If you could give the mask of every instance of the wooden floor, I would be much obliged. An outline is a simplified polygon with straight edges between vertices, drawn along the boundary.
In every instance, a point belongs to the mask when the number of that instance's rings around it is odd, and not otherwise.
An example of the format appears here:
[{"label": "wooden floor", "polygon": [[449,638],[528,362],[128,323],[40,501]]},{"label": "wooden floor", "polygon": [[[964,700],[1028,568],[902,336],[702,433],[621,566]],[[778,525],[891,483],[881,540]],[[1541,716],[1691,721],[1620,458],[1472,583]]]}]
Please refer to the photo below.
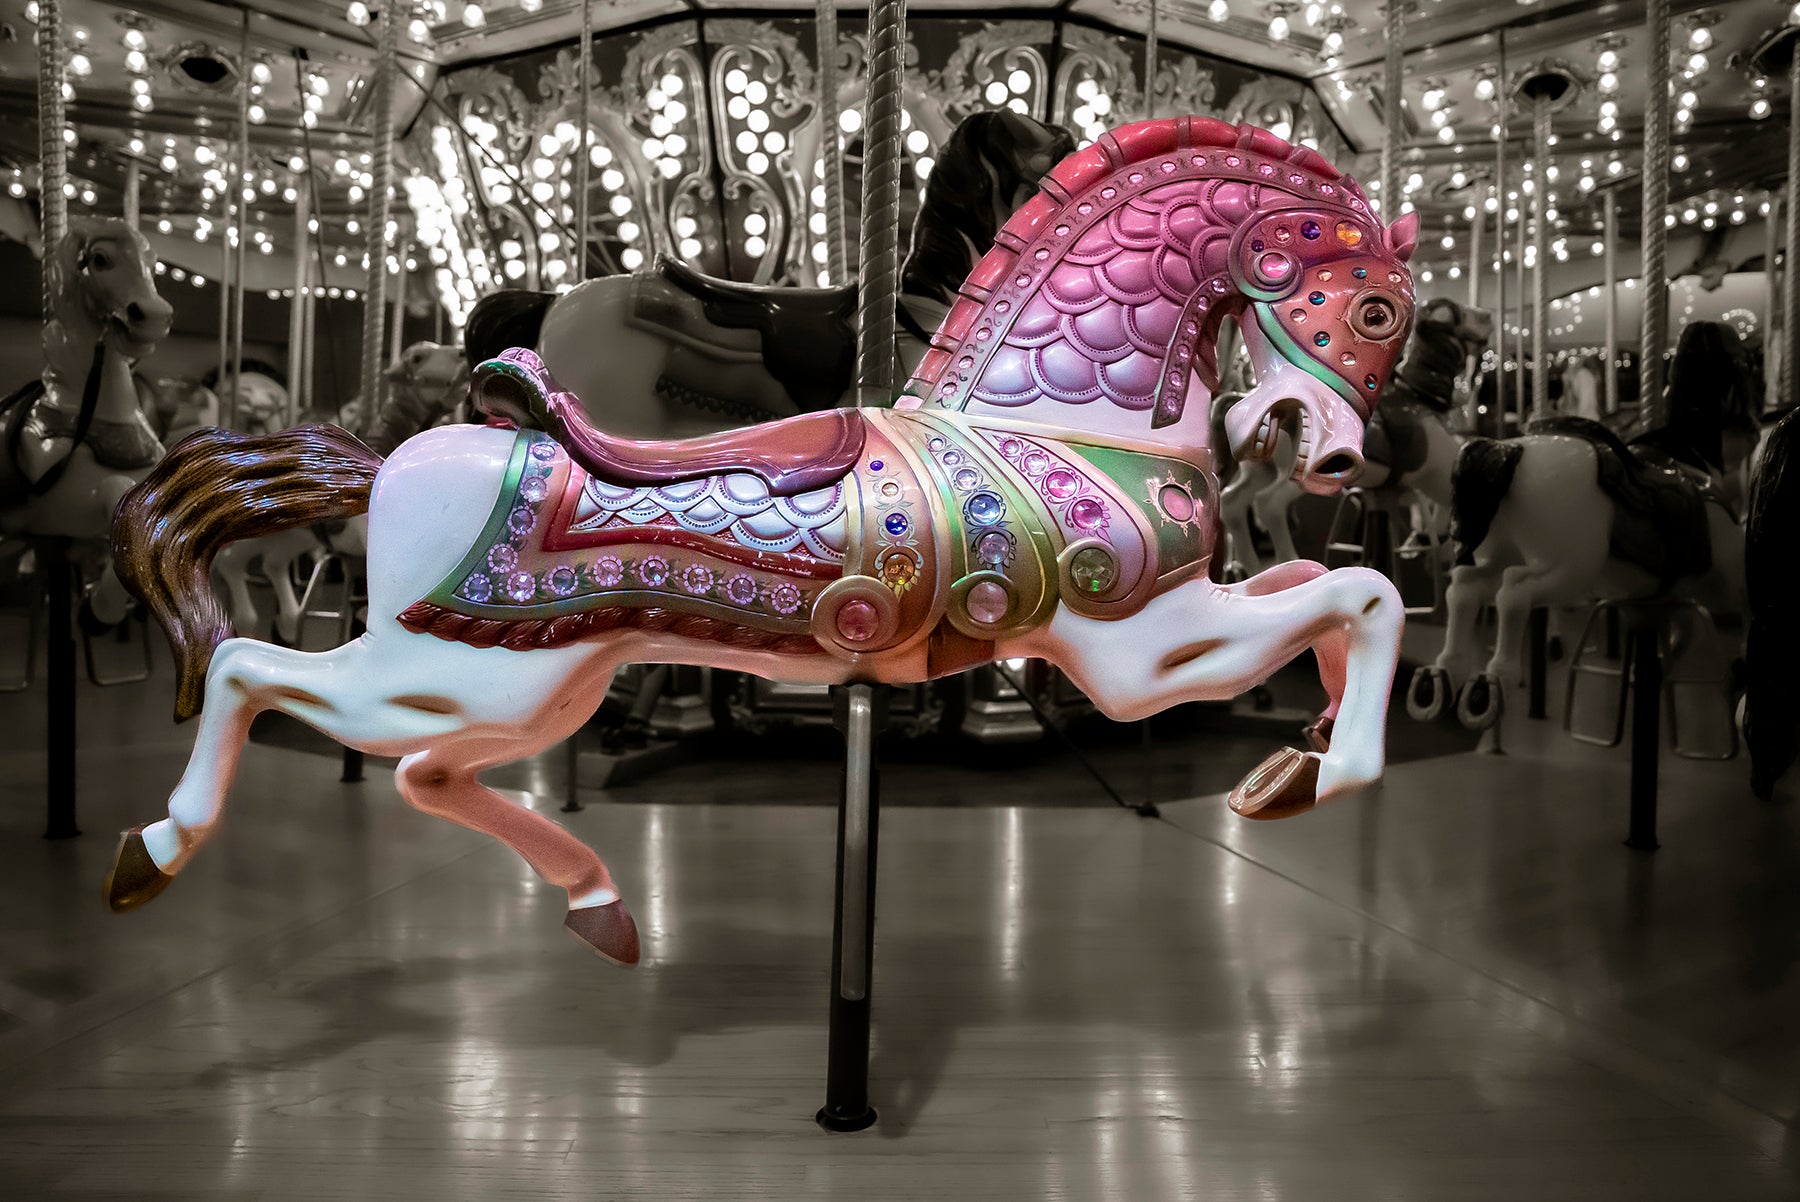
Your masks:
[{"label": "wooden floor", "polygon": [[83,839],[42,842],[37,697],[0,699],[0,720],[23,737],[0,750],[0,1198],[1302,1199],[1309,1200],[1791,1199],[1800,1195],[1793,1122],[1800,1104],[1800,847],[1790,806],[1759,807],[1744,790],[1745,765],[1666,764],[1662,852],[1624,850],[1623,763],[1512,720],[1503,757],[1456,754],[1397,764],[1383,793],[1279,825],[1240,822],[1213,797],[1165,804],[1160,822],[1113,808],[891,808],[882,814],[873,1091],[881,1122],[863,1135],[825,1135],[811,1119],[822,1098],[834,815],[823,806],[591,803],[567,821],[607,857],[642,924],[648,963],[627,973],[587,955],[561,929],[562,902],[502,847],[404,808],[383,772],[345,787],[328,759],[264,746],[248,751],[227,830],[152,907],[108,915],[99,892],[118,827],[156,816],[187,755],[187,733],[165,726],[167,675],[148,687],[84,693]]}]

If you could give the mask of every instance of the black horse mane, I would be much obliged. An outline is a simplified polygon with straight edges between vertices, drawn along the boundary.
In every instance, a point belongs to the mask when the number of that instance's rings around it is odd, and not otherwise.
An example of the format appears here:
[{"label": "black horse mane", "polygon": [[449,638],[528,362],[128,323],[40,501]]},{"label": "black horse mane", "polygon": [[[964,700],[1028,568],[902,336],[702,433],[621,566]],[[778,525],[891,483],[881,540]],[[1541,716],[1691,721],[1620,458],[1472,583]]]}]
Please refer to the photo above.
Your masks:
[{"label": "black horse mane", "polygon": [[[1439,299],[1423,310],[1408,342],[1405,357],[1393,380],[1404,397],[1440,413],[1447,412],[1454,404],[1455,385],[1470,348],[1469,342],[1461,333],[1464,317],[1463,309],[1453,301]],[[1449,319],[1436,319],[1434,314],[1447,310]]]},{"label": "black horse mane", "polygon": [[901,292],[951,304],[973,265],[990,247],[999,228],[1011,216],[1020,193],[1034,191],[1041,173],[1076,151],[1075,138],[1067,131],[1006,110],[977,112],[964,119],[945,142],[924,187],[919,215],[913,226],[910,247],[901,271]]},{"label": "black horse mane", "polygon": [[1632,445],[1650,447],[1675,460],[1702,471],[1723,472],[1723,433],[1728,427],[1755,429],[1757,400],[1740,357],[1740,343],[1736,331],[1722,322],[1696,321],[1685,327],[1670,367],[1666,401],[1667,420],[1657,428],[1633,434]]}]

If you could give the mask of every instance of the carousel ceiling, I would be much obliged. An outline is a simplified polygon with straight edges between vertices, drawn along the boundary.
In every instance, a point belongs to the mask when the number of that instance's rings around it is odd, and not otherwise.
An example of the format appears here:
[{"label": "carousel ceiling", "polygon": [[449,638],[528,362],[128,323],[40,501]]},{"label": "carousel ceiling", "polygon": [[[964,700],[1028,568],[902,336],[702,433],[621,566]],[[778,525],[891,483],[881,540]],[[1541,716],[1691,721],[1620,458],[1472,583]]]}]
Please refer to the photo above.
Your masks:
[{"label": "carousel ceiling", "polygon": [[[585,171],[579,102],[580,0],[402,0],[395,116],[402,138],[391,268],[429,272],[454,318],[482,291],[507,284],[564,287],[585,272],[630,270],[660,251],[739,279],[814,283],[822,269],[817,158],[825,122],[817,94],[813,6],[766,0],[591,0],[595,36]],[[364,277],[370,76],[376,56],[369,0],[138,1],[64,0],[72,211],[119,212],[130,187],[160,255],[185,278],[213,276],[240,227],[248,249],[248,287],[275,292],[293,288],[302,230],[312,283],[353,292]],[[1080,137],[1148,112],[1194,112],[1266,124],[1372,178],[1383,122],[1384,2],[1369,0],[1065,0],[1053,5],[996,0],[914,0],[907,100],[910,178],[922,182],[956,119],[1001,104],[1068,126]],[[1510,261],[1520,217],[1543,190],[1551,251],[1560,265],[1594,257],[1609,202],[1628,241],[1636,235],[1646,73],[1642,2],[1407,0],[1402,104],[1404,204],[1424,217],[1421,272],[1459,278],[1494,246],[1470,247],[1474,218],[1505,213]],[[1790,11],[1772,0],[1673,1],[1670,42],[1675,123],[1669,222],[1703,248],[1737,226],[1756,225],[1785,173],[1785,97],[1748,64],[1748,51]],[[0,183],[9,195],[0,231],[25,236],[36,188],[36,0],[0,0]],[[858,161],[862,12],[840,14],[841,131],[853,169]],[[1515,95],[1526,75],[1558,74],[1551,154],[1532,163],[1530,103]],[[1153,18],[1161,44],[1149,104],[1145,103],[1143,33]],[[587,179],[588,260],[575,262],[581,179]],[[1505,137],[1505,186],[1494,189],[1495,143]]]}]

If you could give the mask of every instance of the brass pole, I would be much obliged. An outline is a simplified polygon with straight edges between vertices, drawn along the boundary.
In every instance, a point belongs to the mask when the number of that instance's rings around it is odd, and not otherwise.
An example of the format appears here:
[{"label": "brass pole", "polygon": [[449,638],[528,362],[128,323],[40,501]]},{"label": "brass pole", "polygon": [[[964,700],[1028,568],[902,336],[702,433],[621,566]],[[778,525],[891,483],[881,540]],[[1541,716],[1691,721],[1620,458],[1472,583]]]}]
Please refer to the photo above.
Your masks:
[{"label": "brass pole", "polygon": [[582,15],[579,68],[580,74],[580,148],[577,166],[576,239],[574,282],[579,283],[587,278],[590,209],[591,129],[592,21],[592,0],[582,0]]}]

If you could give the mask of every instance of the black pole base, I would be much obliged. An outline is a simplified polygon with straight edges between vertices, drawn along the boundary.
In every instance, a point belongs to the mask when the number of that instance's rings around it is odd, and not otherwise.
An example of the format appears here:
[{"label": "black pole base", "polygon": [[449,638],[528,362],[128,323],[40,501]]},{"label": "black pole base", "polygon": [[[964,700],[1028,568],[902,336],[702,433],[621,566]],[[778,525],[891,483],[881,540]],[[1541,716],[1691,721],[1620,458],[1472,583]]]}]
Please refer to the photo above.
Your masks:
[{"label": "black pole base", "polygon": [[1663,680],[1663,667],[1658,646],[1659,627],[1653,622],[1640,622],[1627,636],[1631,667],[1630,781],[1628,834],[1624,845],[1638,851],[1656,851],[1660,845],[1657,837],[1660,742],[1660,709]]},{"label": "black pole base", "polygon": [[818,1125],[827,1131],[843,1133],[863,1131],[874,1125],[878,1119],[877,1112],[872,1108],[866,1108],[860,1113],[838,1113],[828,1106],[820,1109],[815,1116]]},{"label": "black pole base", "polygon": [[44,573],[48,589],[47,638],[47,742],[46,839],[67,839],[81,835],[76,819],[76,765],[77,757],[76,646],[72,615],[76,602],[75,569],[70,560],[70,541],[65,538],[49,538],[38,541],[39,570]]}]

